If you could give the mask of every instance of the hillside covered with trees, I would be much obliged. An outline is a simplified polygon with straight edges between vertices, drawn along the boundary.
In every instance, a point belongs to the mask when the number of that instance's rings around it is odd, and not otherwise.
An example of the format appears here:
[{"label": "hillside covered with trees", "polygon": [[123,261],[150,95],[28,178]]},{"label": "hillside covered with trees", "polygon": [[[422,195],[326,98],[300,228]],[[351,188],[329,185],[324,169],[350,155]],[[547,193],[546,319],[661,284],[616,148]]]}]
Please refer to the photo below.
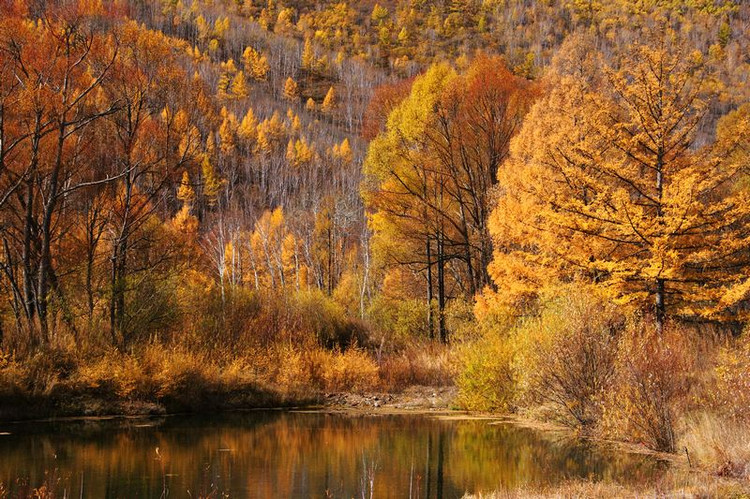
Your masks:
[{"label": "hillside covered with trees", "polygon": [[410,385],[456,385],[461,408],[517,413],[574,427],[583,433],[639,443],[660,452],[687,448],[709,471],[747,478],[749,447],[730,438],[750,429],[750,339],[747,335],[750,272],[750,4],[737,0],[393,0],[356,2],[248,0],[73,0],[46,2],[20,0],[0,3],[0,417],[215,409],[307,402],[328,391],[399,391]]}]

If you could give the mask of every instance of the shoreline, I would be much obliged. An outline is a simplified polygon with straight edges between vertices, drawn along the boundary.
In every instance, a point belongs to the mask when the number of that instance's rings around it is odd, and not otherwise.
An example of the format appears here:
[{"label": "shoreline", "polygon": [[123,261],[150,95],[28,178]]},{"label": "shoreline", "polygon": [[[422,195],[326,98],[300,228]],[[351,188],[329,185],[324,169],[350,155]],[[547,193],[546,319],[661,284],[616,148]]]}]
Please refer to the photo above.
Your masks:
[{"label": "shoreline", "polygon": [[[20,425],[128,420],[147,420],[156,418],[207,415],[219,413],[277,411],[304,412],[323,412],[346,415],[366,416],[389,415],[422,415],[446,421],[485,421],[489,424],[508,424],[540,432],[561,434],[565,437],[617,452],[645,455],[668,464],[665,483],[644,484],[645,488],[629,488],[613,483],[580,481],[563,484],[559,489],[543,490],[487,491],[474,497],[562,497],[569,492],[575,497],[596,497],[605,492],[613,497],[645,496],[670,494],[682,497],[703,497],[715,490],[730,491],[730,496],[744,497],[750,494],[750,485],[747,481],[721,476],[696,466],[690,466],[684,454],[669,454],[652,451],[640,445],[582,434],[566,426],[537,420],[524,415],[465,411],[452,406],[456,387],[437,387],[411,386],[400,392],[339,393],[318,393],[305,399],[286,396],[283,403],[264,406],[231,406],[227,403],[217,409],[181,411],[166,411],[163,405],[159,411],[124,412],[103,414],[72,414],[14,419],[0,419],[0,425]],[[143,404],[131,404],[130,410],[147,407]]]},{"label": "shoreline", "polygon": [[37,395],[32,397],[10,396],[0,397],[0,423],[17,423],[67,421],[90,419],[142,418],[191,414],[195,415],[234,411],[287,410],[317,408],[357,410],[365,411],[370,410],[437,411],[452,411],[451,405],[456,391],[455,387],[410,386],[399,392],[340,392],[305,394],[294,392],[285,393],[272,388],[253,385],[240,388],[234,387],[228,390],[214,389],[185,400],[165,399],[161,400],[115,399],[90,393]]},{"label": "shoreline", "polygon": [[[687,459],[682,454],[669,454],[648,449],[641,445],[583,434],[567,426],[539,420],[519,414],[470,411],[455,407],[453,403],[457,390],[455,386],[435,387],[415,385],[398,392],[344,392],[320,393],[306,397],[295,397],[291,394],[276,393],[275,403],[264,405],[242,405],[231,399],[225,400],[222,405],[210,407],[203,404],[188,410],[168,410],[168,405],[157,402],[108,400],[101,398],[78,397],[79,406],[72,402],[56,414],[33,415],[7,418],[0,409],[0,424],[16,425],[40,423],[58,423],[88,421],[133,420],[185,416],[199,416],[221,413],[275,411],[306,412],[325,412],[341,414],[372,415],[425,415],[448,421],[482,420],[492,424],[509,424],[546,433],[560,433],[569,438],[611,448],[619,452],[648,455],[660,460],[687,467]],[[97,411],[105,408],[121,408],[121,411]],[[7,401],[0,399],[0,407],[4,406]],[[52,403],[52,399],[47,399],[46,404]]]}]

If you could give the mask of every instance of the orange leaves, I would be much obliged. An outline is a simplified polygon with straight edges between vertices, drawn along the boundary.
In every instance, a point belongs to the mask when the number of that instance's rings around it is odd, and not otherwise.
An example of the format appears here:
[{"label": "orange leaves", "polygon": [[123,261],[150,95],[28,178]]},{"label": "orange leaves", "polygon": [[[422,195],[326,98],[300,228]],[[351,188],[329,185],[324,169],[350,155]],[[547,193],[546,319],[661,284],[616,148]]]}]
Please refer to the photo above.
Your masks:
[{"label": "orange leaves", "polygon": [[346,163],[350,163],[353,159],[353,155],[348,138],[345,138],[340,145],[335,143],[331,150],[333,158],[338,158]]},{"label": "orange leaves", "polygon": [[309,144],[303,136],[302,138],[295,140],[290,139],[287,147],[286,158],[294,167],[299,168],[311,162],[316,154],[314,146]]},{"label": "orange leaves", "polygon": [[[661,302],[672,315],[718,317],[723,313],[715,308],[719,296],[739,279],[737,270],[750,266],[744,255],[750,244],[746,227],[750,219],[750,208],[742,191],[732,187],[739,178],[730,158],[737,142],[721,140],[711,146],[697,147],[696,134],[708,101],[716,96],[705,88],[704,68],[686,59],[676,41],[663,34],[648,45],[636,45],[601,72],[584,57],[571,56],[561,71],[551,73],[548,94],[535,105],[511,147],[511,155],[500,175],[502,194],[489,222],[497,250],[489,271],[508,299],[521,301],[550,283],[584,277],[605,287],[617,301],[659,311]],[[741,137],[743,128],[740,120],[732,123],[733,136]],[[516,284],[536,282],[536,290]],[[528,272],[506,271],[525,266]],[[523,277],[529,273],[536,275],[531,280]],[[572,45],[571,55],[579,49]]]},{"label": "orange leaves", "polygon": [[325,113],[332,113],[337,105],[337,97],[334,88],[330,87],[321,105],[321,110]]},{"label": "orange leaves", "polygon": [[406,79],[394,84],[388,84],[382,85],[376,88],[367,108],[362,128],[362,135],[365,139],[370,140],[374,139],[378,133],[384,131],[387,119],[390,113],[401,101],[407,97],[410,92],[414,79]]},{"label": "orange leaves", "polygon": [[269,64],[266,56],[263,55],[252,47],[246,47],[243,53],[243,60],[245,72],[255,80],[260,81],[265,81],[267,78],[267,74],[269,70]]},{"label": "orange leaves", "polygon": [[257,151],[264,153],[269,153],[282,145],[284,140],[287,135],[288,131],[278,112],[274,112],[271,118],[263,120],[257,127]]},{"label": "orange leaves", "polygon": [[[531,84],[509,72],[499,58],[478,57],[464,74],[458,74],[447,65],[435,65],[414,81],[408,96],[402,99],[398,88],[384,93],[381,106],[386,109],[392,105],[385,128],[371,143],[365,165],[366,180],[363,189],[364,202],[372,209],[371,226],[374,230],[373,247],[387,262],[408,262],[413,268],[428,269],[433,265],[447,265],[465,295],[472,295],[488,284],[486,269],[491,253],[486,223],[487,209],[499,165],[507,154],[509,141],[516,131],[534,95]],[[442,253],[450,246],[450,258]]]},{"label": "orange leaves", "polygon": [[299,87],[296,81],[292,77],[288,77],[285,82],[283,90],[283,94],[285,98],[292,101],[296,101],[299,97]]},{"label": "orange leaves", "polygon": [[256,285],[265,289],[280,289],[286,286],[292,286],[298,289],[307,288],[307,269],[302,261],[300,243],[288,227],[282,208],[278,208],[272,211],[265,211],[261,217],[256,221],[253,232],[249,236],[249,242],[248,267],[252,269]]},{"label": "orange leaves", "polygon": [[187,171],[184,171],[177,193],[177,199],[183,202],[184,204],[189,206],[195,199],[195,191],[191,185],[189,175]]}]

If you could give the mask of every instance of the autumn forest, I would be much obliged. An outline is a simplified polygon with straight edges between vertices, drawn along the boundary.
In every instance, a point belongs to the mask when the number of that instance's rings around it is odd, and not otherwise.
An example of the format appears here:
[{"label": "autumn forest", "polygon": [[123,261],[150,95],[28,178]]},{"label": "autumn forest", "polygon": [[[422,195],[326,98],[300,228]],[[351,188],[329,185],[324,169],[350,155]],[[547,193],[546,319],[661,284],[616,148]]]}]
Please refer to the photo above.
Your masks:
[{"label": "autumn forest", "polygon": [[587,436],[640,444],[654,451],[673,453],[687,449],[701,470],[743,480],[750,478],[750,445],[731,437],[750,429],[750,260],[750,4],[737,0],[394,0],[350,2],[285,0],[8,0],[0,9],[0,418],[205,411],[315,403],[325,393],[399,392],[410,386],[455,387],[454,408],[512,414],[561,425]]}]

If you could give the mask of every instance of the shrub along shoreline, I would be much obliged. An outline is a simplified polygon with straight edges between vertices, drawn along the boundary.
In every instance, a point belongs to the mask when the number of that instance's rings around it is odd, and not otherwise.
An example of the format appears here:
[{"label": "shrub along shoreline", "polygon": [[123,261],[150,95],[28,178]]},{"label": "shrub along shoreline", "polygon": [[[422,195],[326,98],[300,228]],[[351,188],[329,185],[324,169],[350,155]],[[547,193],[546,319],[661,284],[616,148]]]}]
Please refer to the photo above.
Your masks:
[{"label": "shrub along shoreline", "polygon": [[[624,442],[656,451],[691,456],[692,464],[717,476],[743,480],[750,478],[750,443],[740,437],[750,433],[750,335],[733,336],[710,327],[671,323],[659,330],[647,317],[629,313],[597,293],[596,289],[575,284],[558,289],[522,318],[482,313],[481,302],[469,313],[471,306],[463,303],[446,310],[446,322],[453,333],[451,346],[424,339],[400,341],[392,336],[380,342],[375,332],[357,329],[338,309],[319,307],[320,296],[302,293],[290,306],[267,300],[234,328],[203,328],[197,319],[191,329],[114,347],[101,342],[78,347],[63,333],[48,347],[0,352],[0,420],[32,419],[79,416],[144,415],[312,405],[323,402],[323,393],[395,393],[412,386],[457,386],[458,393],[453,407],[471,411],[507,414],[568,427],[588,438]],[[227,313],[227,324],[235,320]],[[271,331],[266,336],[254,331]]]},{"label": "shrub along shoreline", "polygon": [[450,351],[439,345],[428,345],[382,356],[379,362],[372,352],[356,346],[330,349],[308,344],[305,348],[277,345],[247,350],[242,356],[226,357],[192,351],[186,348],[151,345],[127,353],[111,350],[96,354],[79,354],[63,349],[50,349],[19,360],[9,355],[0,356],[0,421],[97,416],[142,416],[178,413],[208,413],[230,410],[310,406],[323,404],[326,393],[398,393],[413,385],[445,386],[452,383],[448,369]]},{"label": "shrub along shoreline", "polygon": [[590,289],[573,285],[544,300],[534,313],[503,327],[497,317],[480,318],[477,337],[459,348],[456,382],[459,390],[458,405],[468,409],[492,412],[508,412],[535,421],[548,422],[567,427],[588,438],[617,441],[672,455],[689,456],[691,465],[715,475],[745,481],[750,480],[750,442],[742,436],[750,434],[750,404],[747,387],[750,377],[750,335],[746,333],[734,337],[706,326],[672,323],[659,328],[647,317],[626,313]]}]

